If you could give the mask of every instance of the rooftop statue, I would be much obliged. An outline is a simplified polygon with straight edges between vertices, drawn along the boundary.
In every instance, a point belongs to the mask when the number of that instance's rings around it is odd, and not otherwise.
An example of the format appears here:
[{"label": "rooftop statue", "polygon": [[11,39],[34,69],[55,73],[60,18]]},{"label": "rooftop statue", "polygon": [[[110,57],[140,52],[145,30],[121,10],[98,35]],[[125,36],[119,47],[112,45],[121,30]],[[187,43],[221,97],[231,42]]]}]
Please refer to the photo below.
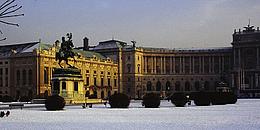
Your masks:
[{"label": "rooftop statue", "polygon": [[68,58],[73,58],[75,63],[75,57],[73,57],[78,55],[72,51],[74,46],[72,40],[72,33],[67,33],[67,37],[68,39],[66,42],[65,37],[62,37],[62,41],[61,46],[58,52],[56,52],[56,62],[58,59],[58,63],[61,68],[65,68],[61,65],[61,61],[63,61],[64,59],[65,63],[70,67],[68,68],[76,68],[68,63]]}]

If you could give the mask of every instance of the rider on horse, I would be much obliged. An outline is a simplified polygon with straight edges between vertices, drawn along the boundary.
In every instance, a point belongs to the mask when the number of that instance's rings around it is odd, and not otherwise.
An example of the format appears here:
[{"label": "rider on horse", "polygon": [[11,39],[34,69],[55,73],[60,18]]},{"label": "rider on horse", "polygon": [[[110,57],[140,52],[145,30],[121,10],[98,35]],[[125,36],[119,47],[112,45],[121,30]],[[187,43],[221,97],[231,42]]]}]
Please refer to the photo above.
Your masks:
[{"label": "rider on horse", "polygon": [[59,60],[59,64],[61,68],[63,68],[60,63],[63,59],[65,61],[67,65],[69,65],[70,68],[73,68],[73,66],[72,66],[68,63],[68,59],[69,57],[74,59],[75,62],[74,56],[77,55],[72,51],[74,46],[72,40],[72,33],[67,33],[68,40],[66,41],[65,42],[65,37],[62,37],[61,49],[60,47],[59,52],[56,53],[56,60]]}]

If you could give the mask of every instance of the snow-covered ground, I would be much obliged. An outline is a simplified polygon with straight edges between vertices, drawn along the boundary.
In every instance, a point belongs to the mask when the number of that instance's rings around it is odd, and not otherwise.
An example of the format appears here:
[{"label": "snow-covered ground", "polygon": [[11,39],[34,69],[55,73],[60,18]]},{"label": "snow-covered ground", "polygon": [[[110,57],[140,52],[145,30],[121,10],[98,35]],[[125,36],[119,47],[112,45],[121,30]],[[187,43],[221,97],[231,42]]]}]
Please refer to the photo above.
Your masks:
[{"label": "snow-covered ground", "polygon": [[0,130],[20,130],[22,129],[29,130],[33,129],[38,130],[45,130],[50,129],[57,130],[74,129],[72,130],[81,129],[91,130],[96,129],[102,130],[109,129],[122,130],[129,129],[133,130],[140,129],[154,130],[173,129],[222,129],[234,130],[238,129],[245,130],[260,130],[260,99],[240,99],[236,104],[208,106],[195,106],[193,105],[181,108],[175,107],[169,102],[162,100],[160,108],[142,108],[140,101],[132,101],[128,109],[113,109],[100,104],[101,105],[95,105],[91,108],[84,109],[80,106],[66,106],[64,111],[46,111],[44,107],[38,108],[24,108],[23,110],[19,109],[10,110],[11,112],[9,117],[0,118]]}]

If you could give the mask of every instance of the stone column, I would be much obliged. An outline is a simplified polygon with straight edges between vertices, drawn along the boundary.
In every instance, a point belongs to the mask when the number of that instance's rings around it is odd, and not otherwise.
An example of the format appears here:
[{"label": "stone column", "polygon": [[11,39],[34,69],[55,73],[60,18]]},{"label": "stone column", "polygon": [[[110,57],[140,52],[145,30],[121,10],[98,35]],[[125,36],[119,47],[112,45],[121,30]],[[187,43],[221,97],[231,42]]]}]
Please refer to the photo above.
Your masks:
[{"label": "stone column", "polygon": [[259,47],[257,47],[257,55],[256,53],[257,57],[257,68],[259,68]]},{"label": "stone column", "polygon": [[204,56],[202,56],[202,73],[205,73],[205,65],[204,60]]},{"label": "stone column", "polygon": [[231,84],[232,88],[236,87],[234,85],[234,74],[231,74]]},{"label": "stone column", "polygon": [[160,73],[163,74],[163,59],[161,55],[160,60],[161,63],[160,64]]},{"label": "stone column", "polygon": [[170,56],[170,65],[169,63],[170,67],[170,74],[172,74],[173,68],[173,62],[172,58],[174,57]]},{"label": "stone column", "polygon": [[175,64],[176,62],[175,57],[173,57],[173,74],[175,74],[175,70],[176,70]]},{"label": "stone column", "polygon": [[255,88],[258,88],[258,82],[259,84],[258,79],[258,73],[255,73]]},{"label": "stone column", "polygon": [[156,68],[157,64],[157,59],[155,55],[154,60],[154,73],[157,74]]},{"label": "stone column", "polygon": [[179,65],[180,63],[180,73],[182,73],[182,56],[180,56]]},{"label": "stone column", "polygon": [[236,64],[236,49],[234,47],[233,54],[233,62],[234,60],[233,65],[234,67]]},{"label": "stone column", "polygon": [[192,73],[194,74],[195,70],[195,65],[194,67],[195,63],[194,65],[195,61],[195,59],[193,55],[192,60],[193,58],[192,63],[192,71],[193,69]]},{"label": "stone column", "polygon": [[182,61],[182,73],[186,73],[185,70],[185,56],[183,56]]},{"label": "stone column", "polygon": [[240,53],[241,49],[239,47],[238,52],[238,65],[239,69],[241,66],[241,51]]},{"label": "stone column", "polygon": [[189,64],[190,62],[189,66],[190,64],[189,70],[190,68],[190,72],[189,72],[191,75],[192,71],[192,56],[190,56],[190,60]]},{"label": "stone column", "polygon": [[199,72],[201,75],[202,71],[201,72],[202,68],[201,56],[199,56]]},{"label": "stone column", "polygon": [[144,55],[142,60],[143,62],[143,73],[146,73],[146,57]]},{"label": "stone column", "polygon": [[163,61],[164,65],[164,69],[162,70],[164,70],[164,74],[166,74],[166,57],[164,55],[163,59],[164,57],[164,63]]},{"label": "stone column", "polygon": [[221,68],[222,64],[221,60],[221,56],[217,57],[219,58],[219,73],[221,73]]}]

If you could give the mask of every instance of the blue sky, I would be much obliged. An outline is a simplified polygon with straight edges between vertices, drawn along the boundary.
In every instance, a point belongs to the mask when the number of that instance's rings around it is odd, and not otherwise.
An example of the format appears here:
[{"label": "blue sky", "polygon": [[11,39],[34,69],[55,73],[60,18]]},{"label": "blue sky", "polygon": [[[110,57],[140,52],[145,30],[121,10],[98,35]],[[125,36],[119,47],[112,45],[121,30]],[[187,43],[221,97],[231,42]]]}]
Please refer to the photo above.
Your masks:
[{"label": "blue sky", "polygon": [[91,45],[96,45],[98,42],[114,38],[120,40],[128,42],[132,40],[137,41],[137,46],[172,48],[209,47],[213,47],[230,46],[233,30],[247,25],[250,17],[252,25],[260,26],[260,0],[16,0],[16,3],[24,7],[19,12],[25,13],[25,16],[6,20],[19,23],[20,27],[7,26],[0,23],[1,28],[7,40],[0,43],[1,44],[8,44],[35,41],[41,40],[47,43],[52,43],[63,36],[68,32],[72,32],[74,44],[77,46],[82,46],[82,40],[85,36],[89,38]]}]

